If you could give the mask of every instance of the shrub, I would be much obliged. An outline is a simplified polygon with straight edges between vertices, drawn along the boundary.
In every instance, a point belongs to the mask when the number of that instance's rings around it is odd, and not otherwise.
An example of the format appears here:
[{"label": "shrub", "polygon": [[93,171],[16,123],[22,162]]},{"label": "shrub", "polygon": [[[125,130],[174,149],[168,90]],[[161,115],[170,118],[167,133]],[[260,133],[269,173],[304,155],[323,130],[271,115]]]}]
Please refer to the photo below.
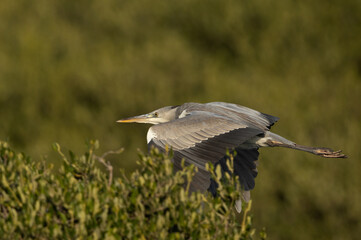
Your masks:
[{"label": "shrub", "polygon": [[[186,185],[191,179],[196,169],[192,166],[187,166],[181,171],[174,173],[170,154],[162,154],[154,148],[148,156],[140,155],[139,170],[127,175],[123,171],[118,178],[113,178],[111,165],[105,160],[106,154],[119,152],[109,152],[100,157],[93,154],[98,145],[97,141],[91,141],[85,154],[79,157],[70,152],[68,158],[63,154],[58,144],[54,144],[54,148],[60,155],[63,162],[61,168],[57,171],[43,162],[34,161],[23,153],[17,153],[9,148],[7,142],[0,142],[0,236],[5,239],[252,239],[255,232],[251,225],[251,219],[247,214],[251,205],[246,206],[244,213],[241,217],[234,212],[234,203],[239,197],[240,187],[236,179],[228,175],[222,179],[219,174],[220,169],[209,166],[210,171],[219,185],[218,196],[214,198],[207,194],[196,193],[188,194]],[[103,163],[109,171],[107,174],[96,165],[97,161]],[[260,237],[265,239],[265,233],[261,233]]]}]

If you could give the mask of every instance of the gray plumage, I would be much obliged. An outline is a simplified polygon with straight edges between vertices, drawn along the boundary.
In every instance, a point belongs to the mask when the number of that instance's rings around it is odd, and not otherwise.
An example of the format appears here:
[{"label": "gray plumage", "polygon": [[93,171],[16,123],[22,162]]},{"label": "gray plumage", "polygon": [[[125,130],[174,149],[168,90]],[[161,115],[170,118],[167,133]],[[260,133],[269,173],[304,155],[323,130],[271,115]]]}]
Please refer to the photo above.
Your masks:
[{"label": "gray plumage", "polygon": [[244,200],[249,201],[249,191],[253,189],[255,185],[254,179],[257,175],[256,162],[259,156],[258,147],[285,147],[305,151],[325,157],[340,158],[347,157],[339,151],[334,151],[327,148],[315,148],[298,145],[270,131],[271,126],[278,120],[278,118],[267,114],[261,113],[252,109],[235,104],[220,102],[213,102],[203,104],[197,103],[186,103],[180,106],[164,107],[147,114],[120,120],[117,122],[128,122],[149,123],[154,124],[149,130],[147,136],[147,141],[149,146],[153,145],[163,151],[168,146],[172,148],[174,152],[173,162],[176,170],[181,169],[181,160],[184,159],[186,164],[194,164],[199,170],[194,177],[190,186],[190,191],[200,190],[201,191],[210,190],[214,195],[216,187],[215,182],[211,181],[209,172],[205,170],[205,165],[208,161],[215,165],[221,164],[222,171],[228,171],[226,164],[226,150],[235,150],[237,154],[234,159],[234,173],[239,176],[240,182],[244,189]]}]

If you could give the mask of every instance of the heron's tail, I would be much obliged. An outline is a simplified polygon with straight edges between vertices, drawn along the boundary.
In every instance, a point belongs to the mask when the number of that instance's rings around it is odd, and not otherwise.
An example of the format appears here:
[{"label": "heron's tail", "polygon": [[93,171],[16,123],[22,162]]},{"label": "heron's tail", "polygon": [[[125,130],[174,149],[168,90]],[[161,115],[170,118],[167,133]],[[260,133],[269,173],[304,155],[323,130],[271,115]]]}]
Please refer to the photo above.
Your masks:
[{"label": "heron's tail", "polygon": [[327,158],[346,158],[348,157],[344,154],[343,154],[341,150],[335,151],[329,148],[317,147],[311,147],[307,146],[299,145],[284,138],[276,134],[271,132],[267,132],[264,138],[264,144],[270,147],[284,147],[303,151],[307,152]]}]

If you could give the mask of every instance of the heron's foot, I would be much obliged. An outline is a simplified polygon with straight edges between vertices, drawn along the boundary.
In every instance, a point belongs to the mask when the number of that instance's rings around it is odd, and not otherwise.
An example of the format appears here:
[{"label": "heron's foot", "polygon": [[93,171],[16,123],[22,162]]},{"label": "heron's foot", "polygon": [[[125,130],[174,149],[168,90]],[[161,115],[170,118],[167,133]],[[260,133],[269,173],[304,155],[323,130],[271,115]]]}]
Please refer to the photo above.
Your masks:
[{"label": "heron's foot", "polygon": [[331,149],[327,148],[317,148],[313,150],[313,153],[320,156],[327,158],[346,158],[348,157],[344,154],[343,154],[341,150],[335,151]]}]

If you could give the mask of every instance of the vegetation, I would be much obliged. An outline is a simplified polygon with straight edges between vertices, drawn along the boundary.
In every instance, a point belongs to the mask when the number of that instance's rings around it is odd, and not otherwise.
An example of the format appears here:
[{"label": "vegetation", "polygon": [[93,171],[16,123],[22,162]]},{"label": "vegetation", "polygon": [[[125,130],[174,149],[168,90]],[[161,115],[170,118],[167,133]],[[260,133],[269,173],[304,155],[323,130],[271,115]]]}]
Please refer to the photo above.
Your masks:
[{"label": "vegetation", "polygon": [[361,235],[361,150],[360,146],[361,126],[361,15],[361,0],[332,1],[288,0],[269,1],[259,0],[186,0],[180,1],[148,0],[79,0],[75,1],[27,0],[1,0],[0,8],[0,138],[9,142],[15,148],[58,168],[62,165],[51,149],[50,143],[59,141],[63,148],[81,152],[86,139],[100,139],[100,153],[124,145],[122,158],[108,156],[114,169],[114,179],[121,176],[118,169],[124,169],[128,178],[138,168],[136,148],[146,151],[145,137],[148,126],[115,124],[118,119],[145,113],[166,105],[175,105],[190,101],[199,102],[224,101],[238,103],[280,117],[280,121],[271,130],[301,144],[342,149],[350,158],[341,160],[325,159],[286,149],[261,149],[256,188],[252,191],[254,224],[255,228],[267,227],[267,233],[275,239],[358,239]]},{"label": "vegetation", "polygon": [[[33,161],[27,156],[15,152],[9,148],[7,142],[0,142],[0,233],[3,239],[251,239],[255,232],[251,225],[251,218],[247,215],[250,205],[245,209],[243,219],[240,225],[234,210],[234,203],[240,196],[240,187],[236,179],[227,174],[221,182],[221,167],[214,169],[210,166],[211,173],[219,185],[218,197],[196,193],[189,194],[187,188],[182,187],[191,180],[195,170],[194,166],[189,166],[174,174],[172,164],[168,155],[160,154],[155,148],[149,156],[141,156],[139,161],[140,169],[131,174],[128,179],[123,172],[120,177],[113,179],[110,171],[108,176],[95,166],[96,160],[110,166],[103,157],[98,157],[93,153],[99,143],[92,141],[87,152],[79,157],[70,152],[69,159],[62,153],[58,144],[54,144],[54,148],[62,158],[62,166],[57,174],[43,163]],[[261,239],[265,239],[265,233],[261,232]]]}]

